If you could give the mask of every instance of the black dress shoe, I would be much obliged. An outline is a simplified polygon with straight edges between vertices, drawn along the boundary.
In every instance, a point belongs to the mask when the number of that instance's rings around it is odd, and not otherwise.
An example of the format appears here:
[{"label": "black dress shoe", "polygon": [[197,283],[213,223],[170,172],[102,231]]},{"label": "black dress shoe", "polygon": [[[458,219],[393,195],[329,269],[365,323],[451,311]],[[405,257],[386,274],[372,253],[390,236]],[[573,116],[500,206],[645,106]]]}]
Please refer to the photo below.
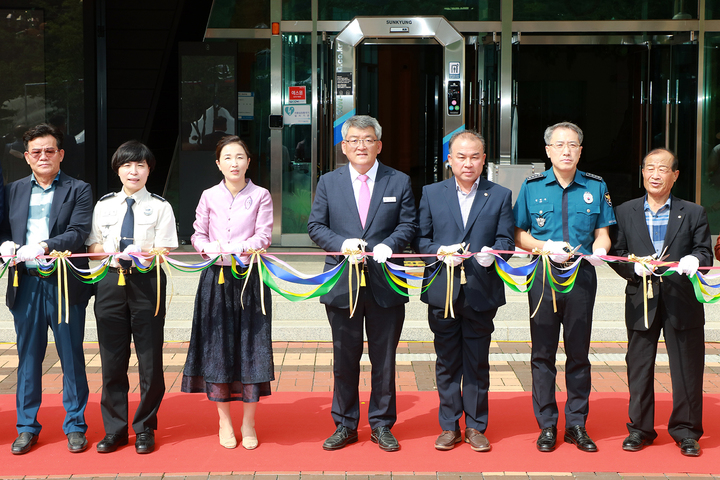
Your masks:
[{"label": "black dress shoe", "polygon": [[624,440],[622,445],[622,449],[628,451],[640,451],[644,446],[653,444],[653,440],[646,437],[638,432],[631,432],[628,437]]},{"label": "black dress shoe", "polygon": [[79,453],[85,451],[89,445],[89,444],[85,435],[83,432],[71,432],[67,434],[68,442],[68,450],[72,453]]},{"label": "black dress shoe", "polygon": [[357,430],[353,430],[343,425],[338,425],[336,430],[323,444],[323,449],[328,451],[337,450],[343,448],[347,445],[358,442],[358,435]]},{"label": "black dress shoe", "polygon": [[384,451],[391,452],[398,451],[400,447],[398,442],[391,432],[389,427],[385,426],[381,426],[376,428],[372,430],[371,441],[378,444],[380,448]]},{"label": "black dress shoe", "polygon": [[16,439],[12,444],[11,449],[12,454],[17,455],[25,454],[30,451],[31,447],[37,443],[38,439],[38,435],[34,434],[30,432],[22,432]]},{"label": "black dress shoe", "polygon": [[555,426],[542,429],[540,434],[536,442],[537,449],[541,452],[550,452],[554,450],[556,445],[557,434],[557,430]]},{"label": "black dress shoe", "polygon": [[597,452],[597,447],[587,433],[585,428],[579,425],[575,425],[569,428],[566,428],[564,438],[565,443],[571,443],[576,445],[578,449],[587,452]]},{"label": "black dress shoe", "polygon": [[118,447],[123,446],[128,444],[128,436],[119,434],[108,434],[98,443],[96,448],[99,453],[110,453],[116,451]]},{"label": "black dress shoe", "polygon": [[146,454],[150,453],[154,450],[155,444],[154,433],[151,431],[146,431],[136,435],[135,447],[136,453],[141,454]]},{"label": "black dress shoe", "polygon": [[701,451],[700,445],[695,439],[689,438],[685,438],[677,443],[683,455],[696,457],[700,455]]}]

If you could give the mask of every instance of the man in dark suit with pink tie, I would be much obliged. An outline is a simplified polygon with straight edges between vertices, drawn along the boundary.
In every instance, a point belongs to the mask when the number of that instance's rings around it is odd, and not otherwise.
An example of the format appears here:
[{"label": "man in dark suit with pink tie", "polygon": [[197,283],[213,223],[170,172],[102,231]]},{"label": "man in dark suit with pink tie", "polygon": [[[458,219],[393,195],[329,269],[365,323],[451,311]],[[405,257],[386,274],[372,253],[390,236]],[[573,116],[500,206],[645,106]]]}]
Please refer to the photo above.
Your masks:
[{"label": "man in dark suit with pink tie", "polygon": [[[402,329],[407,298],[395,292],[386,281],[381,265],[394,253],[401,253],[415,235],[417,226],[415,205],[409,177],[405,174],[380,163],[376,158],[382,148],[381,136],[382,130],[376,119],[368,116],[353,116],[342,127],[342,151],[349,160],[348,164],[322,176],[319,181],[308,224],[309,237],[327,252],[343,252],[353,265],[359,262],[365,279],[365,286],[353,283],[353,297],[358,304],[351,313],[349,282],[343,278],[320,301],[325,304],[333,339],[334,394],[331,413],[337,430],[323,444],[324,450],[337,450],[357,441],[360,405],[358,389],[364,330],[367,336],[369,357],[372,364],[372,389],[368,409],[369,422],[372,429],[371,440],[385,451],[399,451],[399,444],[391,432],[396,419],[395,356]],[[343,260],[343,256],[326,256],[325,271],[330,270]],[[373,259],[365,258],[358,252],[364,250],[373,252]]]}]

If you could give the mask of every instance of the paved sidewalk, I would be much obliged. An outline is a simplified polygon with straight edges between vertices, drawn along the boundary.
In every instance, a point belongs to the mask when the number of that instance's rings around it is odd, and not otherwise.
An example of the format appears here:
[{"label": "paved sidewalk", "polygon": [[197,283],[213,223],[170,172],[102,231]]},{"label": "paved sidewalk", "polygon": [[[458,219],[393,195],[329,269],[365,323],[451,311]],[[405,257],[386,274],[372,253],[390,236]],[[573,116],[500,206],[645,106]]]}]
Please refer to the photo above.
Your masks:
[{"label": "paved sidewalk", "polygon": [[[248,480],[484,480],[550,480],[556,477],[565,480],[610,480],[629,477],[653,480],[668,478],[676,479],[692,477],[720,478],[709,475],[679,475],[671,477],[653,475],[593,472],[570,472],[544,473],[522,472],[465,473],[429,472],[374,472],[346,474],[342,472],[280,472],[276,475],[233,474],[229,472],[189,472],[183,475],[143,475],[137,480],[154,479],[219,480],[223,479]],[[327,342],[273,342],[276,380],[272,384],[274,391],[328,392],[332,390],[332,344]],[[531,390],[530,361],[530,342],[493,342],[490,349],[491,379],[491,392],[526,392]],[[399,391],[432,391],[436,390],[434,368],[434,349],[431,342],[401,342],[397,351],[397,387]],[[613,343],[592,343],[591,350],[593,392],[628,392],[624,360],[627,345],[621,342]],[[179,392],[183,368],[187,351],[187,342],[164,344],[165,378],[168,392]],[[17,352],[14,344],[0,344],[0,394],[14,394],[16,385]],[[50,343],[43,365],[43,388],[45,393],[62,393],[62,373],[54,345]],[[707,342],[704,393],[720,393],[720,344]],[[84,347],[90,392],[100,393],[102,386],[98,343],[86,343]],[[660,343],[655,375],[655,392],[671,392],[669,370],[664,345]],[[360,390],[370,391],[370,364],[364,354],[360,382]],[[564,352],[561,345],[558,357],[557,391],[565,391],[563,370]],[[131,357],[130,378],[131,391],[139,392],[136,359]],[[51,476],[43,478],[80,480],[92,477]],[[132,478],[102,475],[94,478],[126,480]],[[31,478],[27,477],[4,477],[0,478]]]}]

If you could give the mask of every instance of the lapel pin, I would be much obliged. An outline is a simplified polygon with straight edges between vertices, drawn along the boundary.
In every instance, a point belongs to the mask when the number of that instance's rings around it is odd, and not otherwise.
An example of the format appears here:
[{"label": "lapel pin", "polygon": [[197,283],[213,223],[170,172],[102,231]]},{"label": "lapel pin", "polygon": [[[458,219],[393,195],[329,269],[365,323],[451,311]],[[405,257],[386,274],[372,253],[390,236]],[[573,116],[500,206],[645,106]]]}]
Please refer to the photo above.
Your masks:
[{"label": "lapel pin", "polygon": [[486,196],[487,198],[488,194],[487,191],[486,193],[485,191],[484,196]]}]

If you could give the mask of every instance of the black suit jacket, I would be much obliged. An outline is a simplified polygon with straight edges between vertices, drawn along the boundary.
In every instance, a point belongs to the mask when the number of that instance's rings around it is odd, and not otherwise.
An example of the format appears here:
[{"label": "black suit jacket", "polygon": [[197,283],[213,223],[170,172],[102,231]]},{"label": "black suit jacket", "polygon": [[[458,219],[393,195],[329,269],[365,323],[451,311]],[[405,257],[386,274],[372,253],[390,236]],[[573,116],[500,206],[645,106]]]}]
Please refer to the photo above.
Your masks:
[{"label": "black suit jacket", "polygon": [[[433,254],[426,261],[433,262],[437,260],[436,253],[441,246],[465,242],[473,252],[478,252],[484,246],[488,246],[495,250],[513,251],[515,247],[511,191],[481,177],[479,181],[478,188],[465,227],[464,227],[454,178],[424,187],[419,209],[419,232],[413,243],[413,248],[419,253]],[[466,301],[475,311],[484,311],[497,308],[506,302],[503,282],[498,276],[493,267],[483,268],[472,256],[463,262],[467,280],[464,290]],[[441,307],[445,305],[446,293],[447,269],[443,266],[438,276],[430,287],[421,296],[422,301],[431,305]],[[460,268],[456,268],[453,286],[453,304],[457,300],[460,289]],[[426,269],[425,276],[429,276],[430,270]],[[506,259],[512,255],[503,255]]]},{"label": "black suit jacket", "polygon": [[[401,253],[413,238],[417,229],[415,204],[409,176],[378,162],[378,168],[365,227],[362,227],[352,186],[348,164],[322,176],[319,180],[308,223],[308,232],[311,240],[326,251],[337,252],[341,250],[343,241],[349,238],[362,238],[368,243],[366,251],[370,252],[379,243],[385,244],[395,253]],[[386,280],[380,265],[369,256],[366,260],[368,275],[366,283],[378,304],[386,308],[406,303],[408,299],[392,290]],[[341,308],[349,308],[349,292],[347,278],[341,278],[332,290],[320,299],[322,303]],[[326,256],[325,271],[331,269],[343,260],[344,256]]]},{"label": "black suit jacket", "polygon": [[[50,251],[70,251],[74,253],[86,253],[85,242],[89,234],[92,220],[92,193],[90,185],[82,181],[72,178],[61,172],[53,197],[49,220],[50,238],[45,240]],[[20,246],[25,244],[31,192],[31,175],[6,185],[5,194],[5,214],[0,231],[2,241],[11,240]],[[88,301],[92,293],[92,288],[76,279],[73,274],[69,274],[69,300],[72,305]],[[8,307],[13,308],[17,288],[13,286],[14,272],[9,272],[6,302]],[[80,268],[88,269],[88,257],[73,258],[71,263]],[[22,283],[22,274],[18,280]],[[19,274],[25,270],[20,268]]]},{"label": "black suit jacket", "polygon": [[[698,258],[700,266],[711,266],[713,262],[711,239],[707,216],[703,207],[673,196],[665,242],[667,261],[676,262],[686,255],[692,254]],[[697,301],[691,282],[685,275],[673,274],[663,278],[661,283],[658,276],[652,276],[654,297],[647,300],[649,326],[655,320],[659,299],[663,299],[668,319],[675,329],[682,330],[704,326],[704,305]],[[617,225],[612,231],[613,241],[611,255],[626,257],[631,254],[641,257],[656,253],[648,231],[644,210],[644,197],[625,202],[616,209]],[[627,280],[626,292],[626,325],[629,330],[646,330],[644,323],[643,288],[642,279],[634,274],[634,265],[630,262],[622,262],[609,264],[618,274]],[[658,274],[665,269],[658,269]]]}]

